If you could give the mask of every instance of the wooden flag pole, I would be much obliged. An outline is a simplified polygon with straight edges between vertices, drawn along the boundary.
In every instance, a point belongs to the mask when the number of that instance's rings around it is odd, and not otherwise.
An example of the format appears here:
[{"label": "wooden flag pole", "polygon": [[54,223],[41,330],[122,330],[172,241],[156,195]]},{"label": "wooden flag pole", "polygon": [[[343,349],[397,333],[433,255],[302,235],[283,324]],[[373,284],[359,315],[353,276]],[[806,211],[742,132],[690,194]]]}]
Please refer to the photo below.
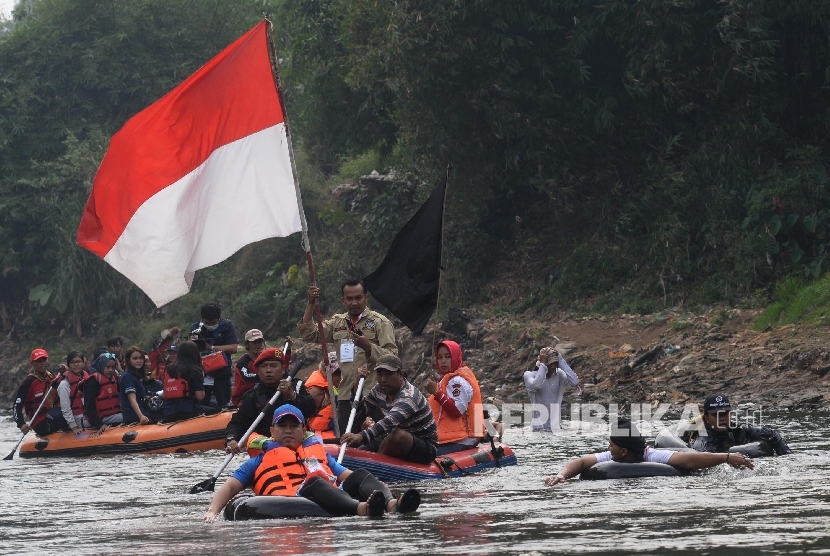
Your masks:
[{"label": "wooden flag pole", "polygon": [[[290,161],[301,222],[302,234],[302,246],[306,254],[307,265],[309,270],[311,285],[317,286],[315,270],[301,194],[291,139],[289,122],[280,84],[280,75],[276,50],[272,35],[273,25],[269,16],[264,17],[268,23],[268,34],[269,52],[274,80],[280,102],[287,140]],[[332,371],[328,361],[328,349],[322,319],[319,296],[314,305],[314,315],[317,325],[318,339],[322,348],[324,365],[326,369],[329,394],[335,410],[335,417],[333,421],[335,435],[339,440],[341,436],[338,423],[336,398],[334,393]]]}]

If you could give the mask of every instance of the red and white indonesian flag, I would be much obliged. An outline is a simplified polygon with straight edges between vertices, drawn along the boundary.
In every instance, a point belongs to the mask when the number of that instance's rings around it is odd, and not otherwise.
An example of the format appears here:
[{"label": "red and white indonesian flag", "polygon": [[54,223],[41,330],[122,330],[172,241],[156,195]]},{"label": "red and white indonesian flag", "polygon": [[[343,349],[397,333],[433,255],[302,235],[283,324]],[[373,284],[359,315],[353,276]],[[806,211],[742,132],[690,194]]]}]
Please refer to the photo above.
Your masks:
[{"label": "red and white indonesian flag", "polygon": [[221,262],[247,244],[271,237],[282,237],[301,230],[301,215],[292,172],[286,126],[269,55],[266,21],[261,22],[173,90],[128,121],[114,136],[99,168],[79,226],[76,242],[99,256],[133,282],[160,306],[188,292],[195,271]]}]

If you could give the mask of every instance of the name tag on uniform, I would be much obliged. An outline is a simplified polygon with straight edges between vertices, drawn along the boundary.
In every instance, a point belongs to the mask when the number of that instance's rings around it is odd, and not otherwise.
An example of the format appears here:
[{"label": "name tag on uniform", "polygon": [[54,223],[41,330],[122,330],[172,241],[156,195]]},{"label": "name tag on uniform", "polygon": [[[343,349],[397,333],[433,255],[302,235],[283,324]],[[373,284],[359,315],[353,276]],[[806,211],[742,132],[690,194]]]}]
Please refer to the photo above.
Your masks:
[{"label": "name tag on uniform", "polygon": [[340,351],[340,363],[352,362],[354,361],[355,353],[355,345],[353,340],[349,338],[341,340]]}]

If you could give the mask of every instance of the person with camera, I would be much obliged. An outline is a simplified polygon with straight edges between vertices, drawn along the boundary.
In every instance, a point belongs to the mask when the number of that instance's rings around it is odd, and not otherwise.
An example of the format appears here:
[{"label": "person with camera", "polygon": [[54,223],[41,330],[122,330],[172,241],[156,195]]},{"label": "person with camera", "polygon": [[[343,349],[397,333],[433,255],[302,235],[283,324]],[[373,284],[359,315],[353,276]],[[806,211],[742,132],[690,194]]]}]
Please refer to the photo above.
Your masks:
[{"label": "person with camera", "polygon": [[205,400],[206,405],[210,404],[211,397],[215,395],[218,408],[224,408],[231,402],[231,388],[232,366],[231,355],[238,352],[238,340],[234,324],[228,319],[221,318],[221,307],[216,303],[211,302],[201,306],[201,321],[194,323],[191,327],[190,339],[198,345],[201,352],[205,376],[204,380]]},{"label": "person with camera", "polygon": [[[357,279],[344,282],[341,286],[341,299],[346,312],[333,315],[330,319],[323,321],[323,330],[329,349],[337,353],[342,376],[337,403],[337,418],[341,434],[345,432],[352,405],[351,399],[352,393],[358,382],[357,371],[361,366],[375,363],[385,354],[398,355],[398,348],[395,342],[394,329],[390,321],[384,316],[367,308],[368,296],[365,285],[362,281]],[[317,326],[313,318],[313,311],[321,290],[315,286],[310,286],[308,292],[308,302],[303,316],[297,326],[302,339],[307,342],[320,343]],[[364,392],[372,388],[376,383],[376,376],[370,375],[365,381]],[[357,430],[359,423],[355,423],[352,430]]]},{"label": "person with camera", "polygon": [[147,404],[147,392],[144,383],[147,374],[145,354],[138,346],[130,346],[125,353],[126,367],[119,384],[119,400],[124,424],[148,424],[158,421],[161,417],[161,413],[150,408]]},{"label": "person with camera", "polygon": [[557,430],[561,428],[561,404],[566,384],[579,388],[579,378],[570,368],[565,360],[555,348],[546,347],[541,349],[535,370],[524,372],[524,382],[528,392],[532,409],[532,430]]}]

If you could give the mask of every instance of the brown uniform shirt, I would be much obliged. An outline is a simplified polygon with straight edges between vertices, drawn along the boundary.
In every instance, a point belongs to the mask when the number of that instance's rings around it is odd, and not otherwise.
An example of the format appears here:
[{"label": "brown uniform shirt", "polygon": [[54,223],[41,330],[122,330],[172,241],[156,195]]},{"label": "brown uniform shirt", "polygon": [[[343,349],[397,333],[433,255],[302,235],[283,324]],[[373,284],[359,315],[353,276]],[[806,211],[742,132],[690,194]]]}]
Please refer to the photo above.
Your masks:
[{"label": "brown uniform shirt", "polygon": [[[370,341],[372,345],[371,355],[367,358],[365,351],[355,346],[354,362],[341,362],[342,380],[338,390],[338,399],[345,400],[351,400],[352,390],[357,384],[356,374],[359,367],[365,364],[369,365],[371,370],[380,357],[386,354],[398,355],[398,348],[395,342],[394,329],[390,321],[384,315],[370,310],[367,306],[361,318],[355,325]],[[334,315],[323,322],[323,327],[328,349],[337,352],[339,361],[341,341],[349,338],[348,313]],[[298,323],[298,329],[303,341],[319,343],[316,320],[312,319],[306,323]],[[365,396],[376,383],[376,375],[372,372],[365,380],[363,390]]]}]

